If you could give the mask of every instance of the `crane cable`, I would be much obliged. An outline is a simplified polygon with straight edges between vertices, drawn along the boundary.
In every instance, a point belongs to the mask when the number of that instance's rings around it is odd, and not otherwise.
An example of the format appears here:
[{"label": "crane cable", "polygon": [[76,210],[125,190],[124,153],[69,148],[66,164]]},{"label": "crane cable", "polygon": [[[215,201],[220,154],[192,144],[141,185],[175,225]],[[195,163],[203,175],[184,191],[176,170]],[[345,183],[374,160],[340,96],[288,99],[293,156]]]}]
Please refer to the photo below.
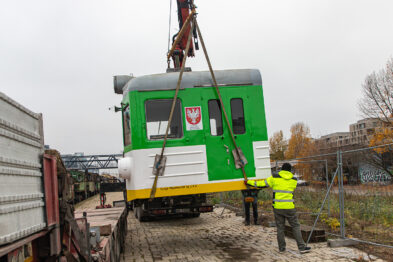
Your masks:
[{"label": "crane cable", "polygon": [[[164,156],[164,152],[168,136],[169,129],[171,125],[172,120],[175,107],[178,94],[181,85],[182,77],[184,72],[187,56],[188,55],[184,55],[182,64],[177,84],[175,92],[175,95],[173,99],[170,113],[166,130],[162,148],[158,160],[155,164],[155,172],[154,176],[155,176],[153,185],[151,190],[150,197],[150,201],[154,198],[157,186],[158,177],[160,172],[161,164],[162,161]],[[192,32],[196,23],[195,16],[194,16],[192,20],[192,30],[190,30],[188,38],[185,52],[188,53],[191,44],[192,38]]]},{"label": "crane cable", "polygon": [[[169,17],[168,35],[168,52],[169,54],[170,46],[170,41],[171,25],[172,9],[172,0],[170,0],[170,4]],[[169,63],[169,58],[168,60],[168,65]]]},{"label": "crane cable", "polygon": [[241,156],[239,148],[236,143],[234,135],[231,127],[229,121],[224,105],[222,99],[218,86],[214,73],[209,57],[207,51],[200,29],[195,19],[195,24],[200,40],[205,56],[212,78],[215,89],[219,98],[220,103],[224,114],[226,123],[230,133],[232,141],[235,147],[236,153],[238,157],[242,164],[241,163],[241,168],[243,176],[245,181],[247,180],[247,176],[244,168],[244,164],[240,156]]},{"label": "crane cable", "polygon": [[[218,86],[207,51],[203,38],[194,14],[192,20],[192,27],[189,34],[186,47],[185,54],[187,54],[189,50],[193,31],[195,27],[201,40],[201,43],[213,82],[216,91],[224,114],[226,123],[230,133],[232,141],[235,147],[235,151],[241,163],[240,165],[243,175],[244,181],[248,181],[247,175],[244,168],[244,164],[241,158],[240,149],[237,145],[232,129],[230,125],[228,117],[226,112]],[[187,55],[184,55],[182,64],[178,80],[174,98],[173,97],[172,105],[169,117],[166,131],[161,152],[158,160],[155,164],[155,176],[153,185],[151,190],[150,199],[151,201],[155,196],[157,186],[158,178],[160,171],[159,169],[162,168],[161,163],[162,162],[167,139],[169,130],[171,123],[175,107],[179,89],[181,84],[182,78],[184,72]]]}]

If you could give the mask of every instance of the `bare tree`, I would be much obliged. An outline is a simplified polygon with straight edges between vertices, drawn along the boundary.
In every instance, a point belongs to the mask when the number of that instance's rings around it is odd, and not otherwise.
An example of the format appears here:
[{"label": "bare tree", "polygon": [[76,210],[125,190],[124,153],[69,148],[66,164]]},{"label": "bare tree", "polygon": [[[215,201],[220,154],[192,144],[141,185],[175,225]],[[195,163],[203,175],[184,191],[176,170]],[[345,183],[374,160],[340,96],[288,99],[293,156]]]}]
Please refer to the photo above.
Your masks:
[{"label": "bare tree", "polygon": [[[363,97],[359,102],[359,109],[366,117],[377,118],[384,124],[375,131],[371,140],[369,146],[375,146],[389,144],[393,142],[393,121],[392,123],[393,115],[393,58],[391,58],[386,62],[386,67],[382,69],[377,73],[374,72],[366,77],[365,81],[362,86]],[[364,161],[373,166],[380,169],[393,176],[391,169],[393,159],[392,157],[393,153],[391,147],[385,147],[381,148],[378,148],[363,154]]]},{"label": "bare tree", "polygon": [[387,62],[386,67],[381,70],[377,73],[374,72],[367,76],[362,86],[363,97],[359,102],[359,110],[363,113],[365,117],[377,118],[381,121],[388,126],[392,126],[393,108],[393,58],[390,58]]}]

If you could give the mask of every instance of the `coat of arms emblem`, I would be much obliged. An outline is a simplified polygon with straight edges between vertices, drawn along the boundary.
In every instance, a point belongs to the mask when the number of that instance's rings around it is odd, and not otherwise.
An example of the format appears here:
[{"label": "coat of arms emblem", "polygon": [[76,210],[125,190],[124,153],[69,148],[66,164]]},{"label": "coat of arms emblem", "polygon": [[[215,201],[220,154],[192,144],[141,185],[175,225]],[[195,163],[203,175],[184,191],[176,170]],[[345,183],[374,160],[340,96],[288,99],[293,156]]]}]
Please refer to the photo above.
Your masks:
[{"label": "coat of arms emblem", "polygon": [[201,112],[201,107],[199,106],[195,106],[197,107],[185,107],[186,122],[187,126],[187,130],[200,130],[202,129],[202,125],[201,120],[202,119]]}]

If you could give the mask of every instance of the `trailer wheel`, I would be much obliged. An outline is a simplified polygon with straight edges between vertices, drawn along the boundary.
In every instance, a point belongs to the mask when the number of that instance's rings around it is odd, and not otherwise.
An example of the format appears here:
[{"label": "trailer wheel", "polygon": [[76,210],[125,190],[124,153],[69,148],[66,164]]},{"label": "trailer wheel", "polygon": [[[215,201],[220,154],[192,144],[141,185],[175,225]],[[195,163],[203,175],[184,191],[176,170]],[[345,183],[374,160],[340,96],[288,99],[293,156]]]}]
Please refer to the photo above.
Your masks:
[{"label": "trailer wheel", "polygon": [[134,209],[134,201],[126,202],[128,201],[125,202],[126,204],[127,209],[133,211]]},{"label": "trailer wheel", "polygon": [[193,218],[201,216],[200,215],[200,213],[186,213],[188,214],[183,214],[183,217],[186,218]]},{"label": "trailer wheel", "polygon": [[135,216],[138,220],[138,221],[142,222],[143,220],[143,211],[141,206],[137,207],[134,208]]}]

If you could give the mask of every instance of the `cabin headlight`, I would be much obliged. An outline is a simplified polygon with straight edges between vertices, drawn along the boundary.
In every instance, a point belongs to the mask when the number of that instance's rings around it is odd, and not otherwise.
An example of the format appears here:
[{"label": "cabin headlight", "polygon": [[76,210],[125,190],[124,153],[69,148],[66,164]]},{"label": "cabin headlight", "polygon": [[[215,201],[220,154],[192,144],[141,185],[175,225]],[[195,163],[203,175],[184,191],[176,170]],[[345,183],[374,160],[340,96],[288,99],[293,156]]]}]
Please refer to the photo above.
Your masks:
[{"label": "cabin headlight", "polygon": [[134,166],[134,162],[132,157],[124,157],[118,161],[118,167],[119,175],[121,178],[129,180],[131,177],[132,170]]}]

